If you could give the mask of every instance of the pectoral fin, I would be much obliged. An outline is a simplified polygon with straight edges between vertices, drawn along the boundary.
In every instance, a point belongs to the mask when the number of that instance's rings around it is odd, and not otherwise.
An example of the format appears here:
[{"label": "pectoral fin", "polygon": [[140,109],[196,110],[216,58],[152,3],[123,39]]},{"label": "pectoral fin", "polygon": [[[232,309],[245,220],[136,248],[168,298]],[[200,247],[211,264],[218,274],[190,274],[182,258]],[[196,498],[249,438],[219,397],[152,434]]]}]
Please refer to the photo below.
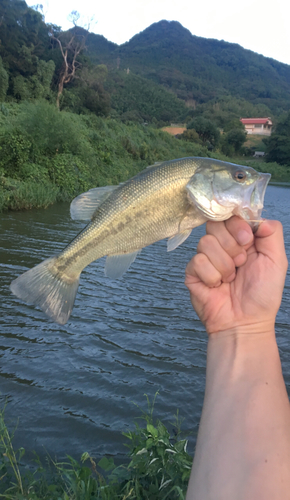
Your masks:
[{"label": "pectoral fin", "polygon": [[192,229],[190,229],[179,233],[168,239],[167,244],[167,251],[172,251],[175,249],[185,241],[190,235],[192,231]]},{"label": "pectoral fin", "polygon": [[105,270],[105,275],[112,279],[118,279],[127,271],[130,266],[135,260],[137,256],[142,250],[137,251],[132,253],[109,256],[108,255],[106,259]]},{"label": "pectoral fin", "polygon": [[70,209],[71,218],[74,220],[90,220],[96,210],[105,200],[118,186],[107,186],[105,187],[94,188],[86,192],[81,194],[74,199],[71,204]]}]

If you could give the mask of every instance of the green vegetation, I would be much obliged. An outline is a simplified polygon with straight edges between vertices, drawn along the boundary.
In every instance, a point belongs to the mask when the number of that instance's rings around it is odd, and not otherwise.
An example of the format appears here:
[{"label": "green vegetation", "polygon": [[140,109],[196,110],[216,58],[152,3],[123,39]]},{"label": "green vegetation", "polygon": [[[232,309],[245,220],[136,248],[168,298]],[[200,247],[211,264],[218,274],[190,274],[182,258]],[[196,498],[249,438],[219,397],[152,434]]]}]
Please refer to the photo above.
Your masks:
[{"label": "green vegetation", "polygon": [[88,453],[83,453],[80,463],[70,456],[60,462],[48,458],[46,470],[37,456],[33,464],[30,468],[21,466],[26,451],[22,448],[15,451],[12,443],[14,432],[10,435],[4,419],[4,410],[0,411],[0,498],[11,500],[108,500],[116,499],[147,500],[164,500],[185,499],[186,491],[192,463],[192,459],[186,451],[187,440],[182,438],[180,429],[181,421],[177,412],[173,426],[175,431],[173,437],[159,419],[154,421],[153,412],[156,395],[151,405],[147,395],[148,411],[142,411],[141,419],[144,423],[143,427],[136,422],[134,430],[123,434],[127,439],[126,447],[130,450],[124,464],[116,466],[112,457],[104,457],[96,463]]},{"label": "green vegetation", "polygon": [[173,94],[169,92],[162,87],[155,84],[149,80],[136,75],[117,72],[111,72],[111,79],[114,79],[116,91],[112,96],[111,103],[112,107],[120,117],[122,121],[126,121],[130,120],[140,122],[152,122],[159,125],[166,124],[171,121],[176,122],[183,116],[187,113],[185,103],[179,99]]},{"label": "green vegetation", "polygon": [[2,105],[2,114],[0,111],[0,210],[17,209],[46,206],[56,200],[70,200],[76,195],[93,187],[123,182],[154,162],[188,156],[207,156],[207,150],[200,145],[179,141],[162,131],[149,127],[132,123],[125,124],[113,119],[105,119],[91,115],[78,115],[64,111],[60,113],[54,105],[47,101],[36,101]]},{"label": "green vegetation", "polygon": [[[241,153],[241,147],[246,134],[240,129],[232,129],[221,137],[220,152],[218,148],[218,136],[205,136],[206,131],[197,133],[194,129],[188,129],[180,141],[166,133],[152,127],[131,122],[123,123],[119,120],[98,117],[94,115],[79,115],[66,111],[59,112],[54,104],[50,104],[44,100],[36,101],[5,104],[0,109],[0,210],[17,210],[38,207],[45,207],[58,200],[70,200],[80,193],[97,186],[118,184],[133,176],[149,165],[159,161],[190,156],[210,156],[228,161],[244,163],[247,158],[238,156],[232,159],[222,153],[236,155]],[[289,168],[267,163],[253,161],[253,166],[271,172],[275,181],[289,180]],[[196,120],[209,125],[208,134],[213,129],[214,133],[220,133],[208,120]],[[210,152],[206,145],[211,149],[215,146],[215,152]]]},{"label": "green vegetation", "polygon": [[221,151],[228,156],[232,157],[241,153],[242,151],[242,147],[246,141],[247,135],[243,129],[239,128],[232,128],[222,136],[221,143]]},{"label": "green vegetation", "polygon": [[276,129],[272,135],[272,136],[263,140],[266,146],[266,150],[267,154],[266,161],[272,162],[275,161],[280,164],[284,164],[290,167],[290,111],[286,116],[282,118],[277,125]]},{"label": "green vegetation", "polygon": [[[194,36],[177,22],[161,21],[154,24],[135,36],[128,42],[118,47],[110,47],[102,57],[102,62],[115,68],[118,56],[120,61],[120,70],[130,70],[159,84],[172,91],[181,99],[188,101],[192,100],[199,104],[218,99],[222,97],[244,99],[253,105],[266,107],[272,111],[269,116],[278,115],[290,105],[290,67],[286,65],[244,49],[240,45]],[[100,39],[92,34],[88,51],[89,57],[95,61],[100,60]]]},{"label": "green vegetation", "polygon": [[[1,0],[0,9],[0,210],[44,207],[57,200],[70,200],[79,193],[93,187],[122,182],[157,161],[189,156],[210,156],[236,162],[253,153],[253,147],[244,146],[245,133],[240,126],[239,117],[270,116],[278,123],[276,132],[266,143],[267,161],[280,163],[286,167],[272,167],[274,180],[282,177],[289,181],[287,166],[290,161],[289,132],[285,113],[290,103],[290,70],[288,66],[247,51],[236,45],[195,37],[178,23],[162,21],[151,26],[120,47],[77,26],[64,33],[59,27],[45,23],[41,13],[27,6],[25,0]],[[157,129],[172,122],[188,123],[188,129],[178,140]],[[67,48],[66,67],[61,48]]]},{"label": "green vegetation", "polygon": [[220,133],[216,126],[214,125],[212,121],[202,117],[198,117],[189,122],[187,128],[188,130],[193,129],[196,131],[199,137],[204,146],[206,146],[210,149],[216,148],[220,140]]}]

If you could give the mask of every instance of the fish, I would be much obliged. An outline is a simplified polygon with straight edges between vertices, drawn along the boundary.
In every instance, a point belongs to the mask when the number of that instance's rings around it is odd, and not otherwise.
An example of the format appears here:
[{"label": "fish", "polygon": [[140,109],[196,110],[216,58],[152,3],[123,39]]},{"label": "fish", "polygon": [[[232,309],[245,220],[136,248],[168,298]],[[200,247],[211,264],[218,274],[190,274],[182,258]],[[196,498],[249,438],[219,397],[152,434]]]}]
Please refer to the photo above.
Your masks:
[{"label": "fish", "polygon": [[247,221],[254,231],[261,217],[266,187],[270,179],[270,174],[260,173],[252,168],[209,158],[190,157],[155,163],[121,185],[94,188],[78,196],[72,201],[70,209],[72,220],[91,220],[88,224],[60,254],[45,260],[16,278],[10,285],[11,292],[25,302],[38,306],[56,323],[63,325],[68,321],[73,308],[79,284],[80,275],[84,268],[97,259],[106,256],[105,274],[112,279],[119,279],[134,261],[143,248],[168,237],[167,250],[172,251],[186,240],[193,229],[209,220],[224,221],[236,214]]}]

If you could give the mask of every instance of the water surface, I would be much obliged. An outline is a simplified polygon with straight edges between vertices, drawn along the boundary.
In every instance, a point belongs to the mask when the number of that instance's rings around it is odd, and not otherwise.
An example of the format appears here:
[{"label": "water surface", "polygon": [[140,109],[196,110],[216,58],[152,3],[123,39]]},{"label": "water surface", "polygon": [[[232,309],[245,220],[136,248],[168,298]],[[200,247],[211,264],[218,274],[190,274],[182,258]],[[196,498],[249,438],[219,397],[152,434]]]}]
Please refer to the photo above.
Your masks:
[{"label": "water surface", "polygon": [[[57,204],[46,210],[2,214],[0,222],[0,267],[1,277],[0,330],[0,403],[8,398],[7,419],[20,419],[14,445],[36,450],[41,456],[47,452],[60,458],[68,453],[79,459],[82,452],[87,451],[97,458],[106,453],[120,456],[126,452],[122,443],[126,440],[120,433],[133,428],[133,422],[141,413],[136,405],[146,408],[145,393],[152,399],[159,390],[154,414],[170,427],[177,408],[184,419],[183,430],[191,434],[189,451],[193,450],[204,395],[207,336],[191,306],[188,293],[183,283],[185,266],[193,254],[205,227],[194,229],[192,235],[181,247],[170,253],[166,253],[166,242],[162,241],[145,249],[121,280],[111,281],[103,275],[104,259],[92,264],[83,272],[74,310],[69,322],[63,327],[49,321],[41,311],[20,301],[9,292],[9,284],[18,275],[42,260],[61,251],[84,226],[69,219],[69,204]],[[290,259],[290,189],[271,186],[267,190],[264,217],[280,219],[284,225],[287,252]],[[290,350],[289,333],[290,281],[288,272],[282,305],[277,318],[277,333],[286,384],[290,389]]]}]

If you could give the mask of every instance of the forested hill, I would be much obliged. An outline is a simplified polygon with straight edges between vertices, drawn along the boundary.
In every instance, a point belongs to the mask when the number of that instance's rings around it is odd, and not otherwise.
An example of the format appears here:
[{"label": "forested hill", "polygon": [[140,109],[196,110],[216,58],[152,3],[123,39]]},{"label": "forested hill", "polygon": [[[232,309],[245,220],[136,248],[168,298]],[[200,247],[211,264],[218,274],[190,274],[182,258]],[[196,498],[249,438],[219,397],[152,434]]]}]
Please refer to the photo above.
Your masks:
[{"label": "forested hill", "polygon": [[200,103],[223,96],[229,95],[247,100],[254,104],[265,104],[276,116],[290,107],[290,66],[245,49],[237,44],[194,36],[178,22],[164,20],[150,26],[142,32],[136,35],[128,42],[118,47],[108,42],[104,43],[103,37],[91,34],[88,40],[88,54],[93,61],[106,63],[110,68],[116,68],[118,63],[120,69],[129,69],[134,72],[174,91],[178,97],[194,105],[194,101]]},{"label": "forested hill", "polygon": [[[56,103],[61,110],[68,110],[78,114],[91,112],[98,115],[119,118],[123,121],[148,122],[160,126],[175,121],[188,122],[193,118],[201,115],[212,120],[219,128],[223,128],[233,119],[255,116],[271,116],[275,123],[290,107],[290,66],[286,65],[244,49],[239,45],[195,36],[176,21],[163,21],[153,24],[126,43],[119,46],[107,40],[102,36],[86,32],[83,28],[77,27],[64,33],[55,25],[45,24],[42,14],[28,7],[24,0],[0,0],[0,102],[15,100],[19,102],[36,99],[45,99]],[[72,66],[74,51],[80,48],[75,63],[76,70],[72,78],[64,78],[64,61],[59,46],[68,48],[68,64]]]}]

